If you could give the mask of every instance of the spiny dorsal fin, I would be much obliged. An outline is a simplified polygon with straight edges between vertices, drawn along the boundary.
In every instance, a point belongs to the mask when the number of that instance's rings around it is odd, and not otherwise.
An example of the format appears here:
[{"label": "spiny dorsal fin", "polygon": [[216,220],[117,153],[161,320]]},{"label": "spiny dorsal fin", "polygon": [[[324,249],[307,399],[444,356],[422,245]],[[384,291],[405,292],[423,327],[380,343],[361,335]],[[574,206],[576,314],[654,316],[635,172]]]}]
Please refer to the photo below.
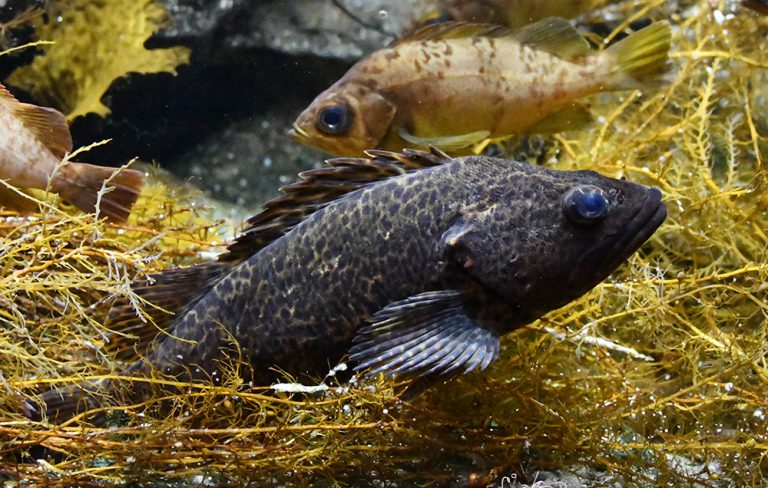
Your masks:
[{"label": "spiny dorsal fin", "polygon": [[416,29],[393,42],[389,47],[393,47],[401,43],[414,41],[437,40],[443,40],[476,37],[483,37],[498,38],[513,35],[515,31],[503,26],[495,24],[474,23],[461,21],[452,21],[423,26]]},{"label": "spiny dorsal fin", "polygon": [[73,144],[68,124],[64,115],[55,109],[37,106],[30,104],[21,103],[0,83],[0,97],[9,104],[13,112],[36,137],[59,158],[63,158],[65,154],[72,151]]},{"label": "spiny dorsal fin", "polygon": [[300,173],[302,181],[280,188],[284,195],[268,202],[264,205],[262,211],[248,220],[242,233],[228,248],[228,252],[219,257],[220,262],[238,262],[246,260],[267,245],[285,234],[311,214],[326,206],[335,200],[356,190],[377,182],[412,171],[445,163],[450,157],[435,147],[428,151],[404,150],[402,154],[387,151],[375,150],[366,151],[367,158],[338,158],[325,161],[330,166]]},{"label": "spiny dorsal fin", "polygon": [[567,20],[556,17],[550,17],[524,27],[516,31],[513,35],[514,39],[530,48],[543,51],[563,59],[570,59],[589,55],[591,51],[589,44]]}]

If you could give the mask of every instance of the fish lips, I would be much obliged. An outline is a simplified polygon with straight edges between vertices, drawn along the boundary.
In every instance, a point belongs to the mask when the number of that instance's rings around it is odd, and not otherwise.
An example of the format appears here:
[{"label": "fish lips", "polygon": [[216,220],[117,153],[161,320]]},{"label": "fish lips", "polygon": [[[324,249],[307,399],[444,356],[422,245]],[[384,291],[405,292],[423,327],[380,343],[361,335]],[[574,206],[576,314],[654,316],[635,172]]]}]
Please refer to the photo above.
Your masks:
[{"label": "fish lips", "polygon": [[609,257],[602,267],[605,274],[609,274],[632,255],[644,242],[650,238],[667,217],[667,207],[661,202],[662,194],[657,188],[650,188],[643,204],[638,211],[624,228],[622,232],[610,248],[601,255]]}]

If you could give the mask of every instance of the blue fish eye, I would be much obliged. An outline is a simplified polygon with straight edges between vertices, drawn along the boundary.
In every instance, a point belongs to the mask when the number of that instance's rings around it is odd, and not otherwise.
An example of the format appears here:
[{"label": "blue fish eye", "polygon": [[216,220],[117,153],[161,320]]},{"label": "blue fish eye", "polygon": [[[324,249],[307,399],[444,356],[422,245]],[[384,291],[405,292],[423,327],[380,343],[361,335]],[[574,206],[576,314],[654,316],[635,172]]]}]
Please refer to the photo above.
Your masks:
[{"label": "blue fish eye", "polygon": [[346,133],[351,124],[352,118],[350,111],[347,105],[344,104],[328,105],[322,109],[316,124],[318,129],[330,135],[337,135]]},{"label": "blue fish eye", "polygon": [[562,208],[567,218],[572,221],[579,224],[588,224],[597,222],[601,220],[607,215],[609,204],[604,192],[600,189],[596,187],[588,185],[571,188],[564,196],[562,202]]}]

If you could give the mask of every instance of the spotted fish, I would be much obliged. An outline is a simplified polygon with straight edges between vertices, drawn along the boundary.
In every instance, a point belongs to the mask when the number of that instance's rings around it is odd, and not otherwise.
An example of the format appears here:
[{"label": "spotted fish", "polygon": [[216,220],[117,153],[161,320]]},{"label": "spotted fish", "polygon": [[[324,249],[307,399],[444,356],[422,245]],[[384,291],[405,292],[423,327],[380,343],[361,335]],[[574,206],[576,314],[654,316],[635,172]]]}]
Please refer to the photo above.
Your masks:
[{"label": "spotted fish", "polygon": [[[112,346],[126,358],[141,355],[123,374],[143,377],[156,371],[183,380],[216,377],[217,363],[236,346],[251,366],[253,383],[266,385],[279,378],[278,369],[300,378],[320,376],[349,353],[357,369],[421,376],[462,373],[484,368],[498,356],[501,336],[582,295],[604,279],[642,245],[665,219],[666,210],[658,190],[588,171],[562,172],[491,157],[452,158],[434,150],[397,153],[369,150],[367,158],[330,160],[328,167],[302,173],[303,181],[283,188],[285,195],[267,204],[217,262],[161,273],[135,289],[138,294],[177,315],[167,322],[157,321],[169,331],[149,344],[158,329],[140,324],[129,307],[114,310],[109,327],[137,336],[137,343],[118,339]],[[103,383],[44,393],[49,418],[59,421],[101,401],[95,391],[113,392],[115,384]],[[138,380],[129,391],[128,399],[137,400],[149,394]]]},{"label": "spotted fish", "polygon": [[299,142],[338,156],[360,156],[368,147],[397,151],[405,147],[438,147],[449,152],[461,151],[486,139],[501,138],[520,133],[548,133],[581,128],[593,120],[588,110],[573,103],[578,99],[598,92],[649,87],[666,80],[671,33],[667,22],[657,22],[598,53],[592,52],[586,40],[565,20],[551,17],[514,32],[494,24],[446,23],[424,27],[390,47],[374,52],[354,65],[343,77],[316,98],[296,119],[291,134]]}]

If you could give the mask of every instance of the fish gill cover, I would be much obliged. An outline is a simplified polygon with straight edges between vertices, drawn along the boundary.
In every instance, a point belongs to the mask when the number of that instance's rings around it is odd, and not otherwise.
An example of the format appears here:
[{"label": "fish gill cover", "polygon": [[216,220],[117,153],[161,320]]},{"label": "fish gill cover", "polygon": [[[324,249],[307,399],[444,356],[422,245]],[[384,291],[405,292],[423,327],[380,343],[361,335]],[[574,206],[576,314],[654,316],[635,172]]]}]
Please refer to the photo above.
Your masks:
[{"label": "fish gill cover", "polygon": [[[767,286],[768,172],[765,159],[768,130],[768,20],[724,3],[645,0],[619,6],[625,20],[616,33],[638,18],[670,19],[674,27],[673,54],[678,72],[672,84],[656,93],[601,94],[592,101],[599,123],[589,129],[552,137],[548,166],[563,170],[587,168],[662,188],[670,215],[655,236],[617,272],[587,295],[504,339],[501,357],[489,369],[437,386],[414,398],[397,397],[401,387],[383,379],[337,384],[308,396],[281,394],[243,384],[235,361],[219,387],[206,383],[179,384],[183,393],[170,399],[170,410],[159,410],[160,398],[112,410],[110,428],[92,427],[80,419],[58,426],[26,419],[22,399],[32,391],[116,374],[122,364],[102,351],[106,333],[97,313],[105,297],[130,294],[127,283],[136,276],[197,259],[200,252],[210,250],[214,223],[197,216],[190,225],[189,201],[150,185],[125,226],[95,224],[90,216],[71,216],[47,205],[42,219],[29,221],[5,212],[0,223],[0,323],[0,475],[11,485],[99,486],[132,482],[222,486],[380,483],[496,486],[506,478],[533,483],[538,470],[558,471],[599,486],[740,486],[765,484],[768,443]],[[42,447],[49,456],[35,460]]]}]

